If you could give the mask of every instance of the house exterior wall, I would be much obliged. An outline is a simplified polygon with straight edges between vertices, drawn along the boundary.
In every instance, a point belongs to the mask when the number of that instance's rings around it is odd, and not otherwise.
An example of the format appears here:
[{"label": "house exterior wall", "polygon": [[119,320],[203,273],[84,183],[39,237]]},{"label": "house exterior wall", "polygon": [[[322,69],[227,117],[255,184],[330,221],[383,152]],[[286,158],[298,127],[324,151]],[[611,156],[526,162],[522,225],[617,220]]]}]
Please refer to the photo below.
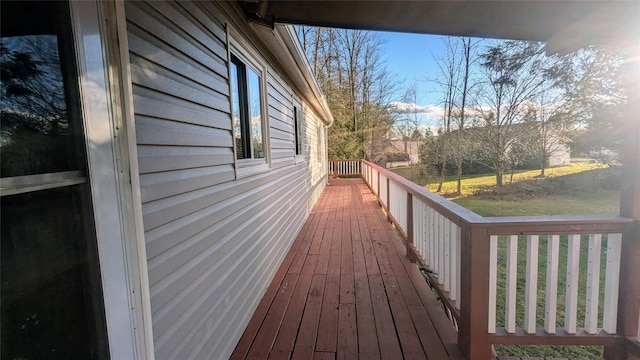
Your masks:
[{"label": "house exterior wall", "polygon": [[550,154],[549,159],[549,166],[553,167],[556,166],[564,166],[570,164],[570,148],[563,144],[559,144]]},{"label": "house exterior wall", "polygon": [[251,48],[253,58],[263,66],[266,86],[263,110],[268,126],[268,170],[238,176],[232,131],[229,72],[230,26],[229,15],[214,2],[126,2],[125,7],[136,130],[144,232],[148,265],[155,358],[226,358],[230,355],[276,271],[326,184],[326,129],[321,117],[302,101],[298,100],[304,120],[304,155],[295,155],[293,108],[297,92],[276,69],[252,37],[249,28],[234,29],[236,40]]}]

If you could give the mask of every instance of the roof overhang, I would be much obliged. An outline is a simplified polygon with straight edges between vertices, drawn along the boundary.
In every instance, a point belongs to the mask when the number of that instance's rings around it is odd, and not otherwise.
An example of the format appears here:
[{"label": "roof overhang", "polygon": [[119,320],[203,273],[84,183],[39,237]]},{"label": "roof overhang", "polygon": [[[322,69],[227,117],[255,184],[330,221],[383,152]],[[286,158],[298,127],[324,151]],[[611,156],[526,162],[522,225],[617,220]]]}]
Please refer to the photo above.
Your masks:
[{"label": "roof overhang", "polygon": [[324,123],[329,127],[333,122],[333,117],[326,100],[315,79],[305,54],[292,26],[283,24],[277,24],[272,28],[259,25],[254,23],[252,27],[255,33],[273,56],[279,65],[280,71],[290,79],[297,90],[306,101],[321,118]]},{"label": "roof overhang", "polygon": [[547,42],[547,53],[568,53],[589,45],[611,46],[616,48],[637,47],[640,42],[640,1],[596,1],[556,0],[538,1],[530,0],[506,1],[296,1],[254,0],[255,1],[238,1],[249,18],[270,26],[276,23],[299,24],[332,27],[475,37],[541,41]]}]

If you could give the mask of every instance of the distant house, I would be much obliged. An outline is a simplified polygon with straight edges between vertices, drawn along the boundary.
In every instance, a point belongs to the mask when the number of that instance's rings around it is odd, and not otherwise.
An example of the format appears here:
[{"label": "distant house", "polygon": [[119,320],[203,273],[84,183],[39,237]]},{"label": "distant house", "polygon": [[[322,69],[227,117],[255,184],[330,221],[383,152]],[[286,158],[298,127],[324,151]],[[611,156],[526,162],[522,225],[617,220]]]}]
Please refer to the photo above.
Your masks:
[{"label": "distant house", "polygon": [[419,141],[407,140],[391,140],[386,142],[381,149],[371,146],[368,147],[366,151],[368,159],[378,159],[377,163],[382,163],[387,168],[400,167],[404,167],[420,163],[419,154]]},{"label": "distant house", "polygon": [[548,165],[552,167],[569,165],[571,157],[570,147],[565,144],[558,144],[556,148],[551,151],[548,161]]},{"label": "distant house", "polygon": [[2,2],[3,96],[0,100],[2,112],[2,358],[171,358],[228,359],[276,271],[327,183],[326,135],[333,119],[315,81],[293,29],[287,26],[264,27],[250,24],[236,2],[196,1],[81,1],[73,2]]},{"label": "distant house", "polygon": [[[569,165],[571,157],[571,150],[568,145],[568,140],[560,133],[551,129],[545,131],[541,130],[533,124],[521,123],[516,123],[509,126],[508,137],[511,138],[507,153],[518,151],[520,166],[539,166],[542,154],[546,154],[548,167]],[[494,139],[486,135],[488,128],[480,126],[464,129],[465,135],[470,141],[466,143],[465,147],[470,157],[476,156],[482,158],[485,147],[482,145]],[[453,130],[448,136],[456,136],[458,130]],[[539,135],[535,134],[536,131],[540,131]]]}]

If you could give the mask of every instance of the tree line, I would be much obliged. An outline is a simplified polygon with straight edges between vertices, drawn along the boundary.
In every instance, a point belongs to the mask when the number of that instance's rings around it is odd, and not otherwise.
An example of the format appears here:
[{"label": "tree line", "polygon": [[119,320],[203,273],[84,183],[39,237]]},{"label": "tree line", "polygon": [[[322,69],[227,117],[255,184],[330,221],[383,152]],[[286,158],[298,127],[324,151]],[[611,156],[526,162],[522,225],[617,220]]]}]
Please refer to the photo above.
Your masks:
[{"label": "tree line", "polygon": [[[599,154],[614,154],[620,149],[622,139],[620,121],[627,99],[623,82],[623,66],[625,55],[593,47],[582,49],[568,55],[546,54],[544,43],[536,42],[443,37],[445,52],[434,55],[438,71],[423,79],[416,79],[404,87],[388,69],[384,61],[384,45],[377,33],[368,31],[309,27],[298,27],[297,31],[317,80],[326,97],[335,120],[329,131],[329,157],[333,159],[362,158],[384,164],[388,140],[397,139],[420,141],[421,164],[436,173],[441,185],[446,174],[456,174],[459,193],[461,176],[475,167],[495,172],[497,186],[503,186],[505,174],[519,167],[528,166],[540,168],[542,177],[553,153],[566,146],[579,153],[600,150]],[[425,126],[420,110],[416,105],[425,86],[441,95],[439,126]],[[400,99],[393,98],[395,93],[405,93]],[[398,101],[410,106],[398,109]]]}]

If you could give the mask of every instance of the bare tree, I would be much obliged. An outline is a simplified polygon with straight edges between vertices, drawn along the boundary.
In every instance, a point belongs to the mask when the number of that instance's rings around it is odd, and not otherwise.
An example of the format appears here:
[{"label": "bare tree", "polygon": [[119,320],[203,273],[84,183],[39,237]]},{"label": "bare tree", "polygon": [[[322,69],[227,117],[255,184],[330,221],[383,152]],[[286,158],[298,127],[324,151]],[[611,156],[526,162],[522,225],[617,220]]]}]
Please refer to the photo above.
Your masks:
[{"label": "bare tree", "polygon": [[302,39],[303,45],[319,84],[326,97],[334,118],[334,124],[329,130],[329,158],[360,158],[366,155],[366,148],[382,148],[385,141],[384,134],[392,127],[393,119],[389,111],[390,95],[394,93],[394,82],[383,61],[382,42],[376,34],[368,31],[322,28],[308,28],[311,30],[298,30],[299,36],[306,36],[306,41]]},{"label": "bare tree", "polygon": [[456,140],[456,149],[455,153],[457,173],[456,172],[457,182],[457,193],[461,195],[461,188],[462,166],[465,155],[464,149],[465,135],[464,131],[468,114],[466,111],[467,102],[469,93],[473,85],[469,85],[471,74],[471,67],[475,61],[473,51],[477,43],[472,43],[471,38],[459,38],[458,45],[462,53],[461,83],[462,87],[460,94],[459,116],[456,117],[458,125]]},{"label": "bare tree", "polygon": [[443,97],[442,102],[443,106],[442,127],[439,138],[440,146],[443,150],[440,152],[441,160],[440,177],[437,192],[441,192],[445,176],[447,164],[447,156],[449,152],[449,137],[448,135],[451,131],[451,124],[454,112],[456,97],[457,99],[460,77],[461,58],[456,48],[455,43],[453,38],[448,37],[443,40],[445,44],[445,53],[440,57],[435,58],[439,74],[435,82],[442,90]]},{"label": "bare tree", "polygon": [[517,136],[513,125],[522,122],[526,114],[529,102],[545,90],[549,84],[545,81],[545,77],[554,60],[544,54],[544,44],[532,42],[512,41],[502,41],[487,47],[484,53],[480,55],[482,72],[485,80],[481,90],[478,95],[477,103],[482,105],[477,107],[478,111],[483,123],[483,130],[474,133],[479,136],[478,143],[482,145],[482,162],[494,170],[496,177],[496,186],[501,187],[503,183],[503,176],[510,163],[508,153]]}]

